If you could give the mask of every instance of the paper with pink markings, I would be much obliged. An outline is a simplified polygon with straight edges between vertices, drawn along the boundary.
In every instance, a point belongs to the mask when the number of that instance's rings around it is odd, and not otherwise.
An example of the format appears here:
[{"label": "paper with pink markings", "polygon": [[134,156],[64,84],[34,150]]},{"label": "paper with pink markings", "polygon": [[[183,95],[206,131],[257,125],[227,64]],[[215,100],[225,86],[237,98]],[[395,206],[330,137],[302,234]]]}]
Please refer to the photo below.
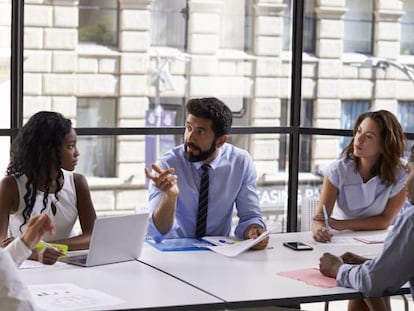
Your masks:
[{"label": "paper with pink markings", "polygon": [[315,286],[329,288],[336,287],[336,282],[335,278],[327,277],[321,274],[317,268],[308,268],[304,269],[279,272],[276,274],[283,276],[293,279],[297,280],[302,281],[310,285]]}]

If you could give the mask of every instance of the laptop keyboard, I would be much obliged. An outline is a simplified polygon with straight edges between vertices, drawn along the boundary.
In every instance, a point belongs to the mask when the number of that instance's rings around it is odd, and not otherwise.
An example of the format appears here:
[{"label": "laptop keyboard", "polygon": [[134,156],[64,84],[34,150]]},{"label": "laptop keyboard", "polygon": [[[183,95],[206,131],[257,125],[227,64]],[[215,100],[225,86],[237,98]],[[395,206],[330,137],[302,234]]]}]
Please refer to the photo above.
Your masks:
[{"label": "laptop keyboard", "polygon": [[85,254],[81,255],[71,256],[67,258],[67,261],[84,264],[86,264],[87,256],[87,254]]}]

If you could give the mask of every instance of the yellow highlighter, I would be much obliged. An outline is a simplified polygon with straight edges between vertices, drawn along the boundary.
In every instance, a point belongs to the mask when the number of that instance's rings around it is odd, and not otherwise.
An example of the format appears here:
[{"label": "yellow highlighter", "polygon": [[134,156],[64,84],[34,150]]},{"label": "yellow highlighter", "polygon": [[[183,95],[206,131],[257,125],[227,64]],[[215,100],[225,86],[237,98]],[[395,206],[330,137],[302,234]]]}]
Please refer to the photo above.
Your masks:
[{"label": "yellow highlighter", "polygon": [[53,243],[49,243],[44,241],[40,241],[40,242],[36,244],[35,248],[38,249],[42,249],[48,247],[56,248],[61,251],[64,255],[66,255],[68,251],[68,245],[64,244]]}]

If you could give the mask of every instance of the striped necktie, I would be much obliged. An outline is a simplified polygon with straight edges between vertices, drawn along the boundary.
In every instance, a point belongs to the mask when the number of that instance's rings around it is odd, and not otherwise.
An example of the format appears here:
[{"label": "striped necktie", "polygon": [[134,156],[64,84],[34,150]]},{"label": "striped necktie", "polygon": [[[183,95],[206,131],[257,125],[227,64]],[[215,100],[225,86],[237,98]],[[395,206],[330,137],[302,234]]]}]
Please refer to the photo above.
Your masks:
[{"label": "striped necktie", "polygon": [[197,218],[196,237],[201,237],[205,236],[206,232],[207,213],[208,209],[208,199],[209,177],[209,171],[210,165],[205,163],[202,167],[203,172],[200,183],[199,200],[199,206],[198,211]]}]

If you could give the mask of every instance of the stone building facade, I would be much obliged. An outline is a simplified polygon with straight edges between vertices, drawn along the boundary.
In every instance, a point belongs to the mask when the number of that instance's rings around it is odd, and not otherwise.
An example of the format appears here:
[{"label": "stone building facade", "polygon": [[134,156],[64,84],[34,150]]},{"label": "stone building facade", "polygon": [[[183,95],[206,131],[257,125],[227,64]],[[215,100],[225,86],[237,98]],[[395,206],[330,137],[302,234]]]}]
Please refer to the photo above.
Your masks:
[{"label": "stone building facade", "polygon": [[[222,39],[224,9],[230,2],[223,0],[187,0],[186,50],[151,45],[153,0],[115,0],[117,8],[117,44],[113,46],[86,43],[79,40],[79,16],[81,0],[25,0],[24,56],[24,112],[26,118],[40,110],[55,110],[72,119],[75,126],[79,126],[79,98],[114,99],[116,103],[115,127],[147,127],[146,114],[157,95],[157,89],[151,81],[158,60],[165,61],[174,90],[161,90],[161,97],[184,101],[190,97],[213,96],[228,99],[235,111],[244,111],[244,116],[235,119],[235,125],[276,127],[287,124],[288,117],[286,113],[291,91],[291,51],[284,49],[288,0],[238,0],[246,13],[244,23],[249,25],[249,30],[239,29],[249,34],[249,48],[223,48]],[[346,35],[345,15],[350,9],[346,0],[314,0],[311,17],[314,21],[314,51],[303,54],[302,81],[302,98],[310,102],[312,114],[308,123],[312,127],[341,129],[342,107],[344,101],[370,101],[370,109],[385,108],[398,114],[398,102],[414,101],[413,82],[398,68],[383,70],[353,66],[368,58],[362,53],[344,53],[344,39]],[[89,178],[96,206],[103,213],[123,213],[146,208],[145,178],[144,174],[146,141],[143,135],[122,135],[115,138],[115,175],[111,178]],[[401,19],[405,13],[403,0],[374,0],[372,4],[372,50],[370,55],[411,66],[414,62],[413,54],[401,54]],[[234,141],[249,150],[255,162],[259,176],[263,182],[285,190],[288,163],[281,159],[282,140],[286,145],[287,136],[283,134],[269,133],[233,137]],[[308,150],[303,150],[309,162],[308,169],[300,174],[306,183],[316,183],[311,190],[302,190],[313,192],[321,178],[314,174],[316,168],[333,160],[339,153],[338,137],[316,135],[309,138]],[[7,52],[10,48],[10,1],[1,0],[0,5],[0,48]],[[270,206],[286,202],[282,194],[271,195],[272,187],[261,189],[268,199],[266,204]],[[6,73],[8,55],[2,52],[1,70]]]}]

